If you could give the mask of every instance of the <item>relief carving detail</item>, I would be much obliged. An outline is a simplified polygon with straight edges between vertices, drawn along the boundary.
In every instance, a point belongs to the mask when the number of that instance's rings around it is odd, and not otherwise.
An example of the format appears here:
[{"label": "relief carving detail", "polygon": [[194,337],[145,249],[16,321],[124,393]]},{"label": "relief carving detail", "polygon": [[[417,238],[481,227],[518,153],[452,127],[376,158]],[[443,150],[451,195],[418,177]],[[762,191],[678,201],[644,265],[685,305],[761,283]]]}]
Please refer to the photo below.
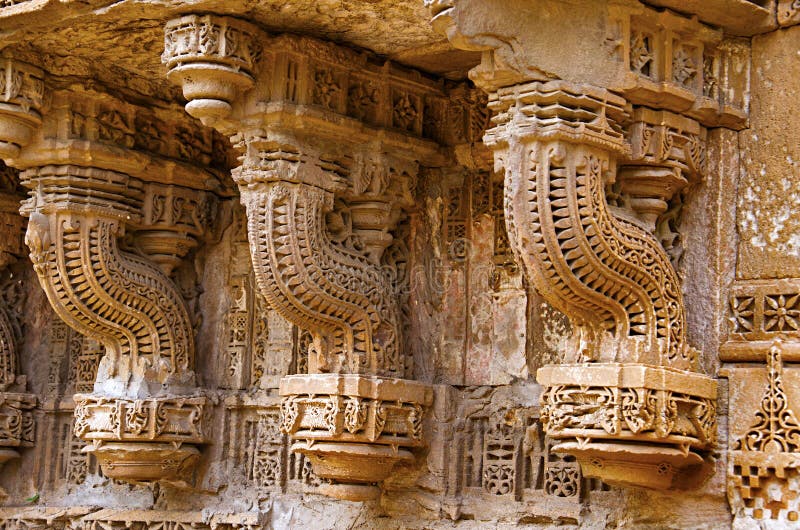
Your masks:
[{"label": "relief carving detail", "polygon": [[[392,281],[399,271],[382,258],[394,239],[392,232],[411,203],[411,192],[421,159],[435,157],[435,144],[423,138],[423,99],[443,101],[444,93],[419,79],[413,82],[387,69],[376,70],[356,52],[304,37],[281,36],[270,39],[251,26],[225,17],[203,17],[212,28],[232,27],[265,45],[260,56],[249,53],[247,66],[229,73],[229,57],[214,50],[193,49],[190,66],[197,76],[183,77],[183,60],[174,55],[172,42],[192,15],[169,22],[165,29],[167,43],[164,57],[169,79],[181,85],[189,101],[185,110],[234,137],[242,154],[241,165],[232,172],[247,212],[247,229],[257,290],[271,308],[311,337],[303,363],[308,375],[291,375],[281,379],[281,430],[294,439],[292,450],[311,460],[315,474],[326,481],[319,490],[333,496],[354,500],[370,499],[380,492],[375,486],[387,477],[396,463],[414,459],[409,449],[422,445],[422,417],[432,398],[427,386],[405,379],[410,373],[410,357],[404,346],[400,301]],[[217,86],[231,74],[241,79],[237,93],[195,94],[195,79],[215,78],[203,86]],[[311,115],[321,129],[312,135],[302,121],[291,117],[295,111]],[[391,108],[370,109],[370,100],[392,100]],[[391,143],[373,139],[381,135],[393,138]],[[380,78],[373,88],[365,81]]]}]

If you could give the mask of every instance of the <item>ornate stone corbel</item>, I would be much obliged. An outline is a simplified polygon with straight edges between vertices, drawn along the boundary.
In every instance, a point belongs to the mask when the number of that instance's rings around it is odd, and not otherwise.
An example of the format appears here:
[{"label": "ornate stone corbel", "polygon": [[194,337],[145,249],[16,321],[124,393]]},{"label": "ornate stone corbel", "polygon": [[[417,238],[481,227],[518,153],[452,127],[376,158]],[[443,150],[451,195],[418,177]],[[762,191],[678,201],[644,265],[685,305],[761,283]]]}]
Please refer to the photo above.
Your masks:
[{"label": "ornate stone corbel", "polygon": [[[90,443],[85,450],[94,454],[106,476],[126,481],[148,481],[183,478],[199,456],[197,445],[205,442],[202,426],[205,399],[195,386],[193,329],[183,296],[168,275],[202,235],[210,218],[206,186],[217,176],[194,163],[207,164],[213,155],[209,133],[195,134],[182,115],[140,108],[103,93],[58,88],[55,80],[49,95],[50,108],[42,114],[42,127],[8,159],[20,171],[21,184],[31,192],[21,211],[30,217],[25,238],[38,279],[57,315],[75,330],[100,342],[105,348],[92,393],[75,395],[75,435]],[[10,138],[0,122],[0,140]]]},{"label": "ornate stone corbel", "polygon": [[[430,108],[440,108],[446,97],[438,85],[387,63],[381,67],[361,53],[307,38],[286,35],[273,38],[242,22],[216,16],[186,17],[167,23],[164,57],[171,78],[189,87],[187,111],[195,113],[211,99],[228,101],[233,108],[214,115],[213,123],[220,131],[233,132],[243,153],[241,166],[232,172],[247,211],[251,255],[258,287],[272,308],[313,336],[308,362],[309,374],[285,377],[281,382],[281,428],[295,440],[292,449],[308,456],[318,476],[329,481],[320,489],[331,496],[360,501],[379,494],[376,484],[387,478],[396,463],[413,459],[410,449],[423,445],[422,417],[431,400],[431,387],[405,378],[411,374],[409,356],[404,348],[398,296],[383,255],[392,242],[392,231],[410,203],[410,191],[420,163],[438,163],[438,145],[427,139],[444,136],[424,118]],[[175,39],[196,42],[202,32],[221,32],[224,27],[238,27],[241,35],[257,37],[264,50],[260,63],[248,66],[247,75],[254,77],[253,89],[233,100],[226,94],[195,96],[181,73],[181,64],[191,64],[200,79],[213,79],[221,68],[228,75],[229,52],[195,46],[187,52],[176,52]],[[240,48],[253,49],[251,42],[239,41]],[[203,21],[195,26],[187,25],[190,20]]]},{"label": "ornate stone corbel", "polygon": [[[582,34],[587,26],[569,20],[616,17],[615,11],[600,1],[520,8],[520,20],[499,21],[491,16],[491,6],[479,6],[469,0],[431,2],[434,26],[442,29],[456,46],[485,49],[482,65],[471,72],[471,77],[490,92],[489,103],[495,125],[483,138],[494,152],[496,169],[505,172],[505,214],[510,244],[531,283],[549,303],[569,317],[575,332],[564,363],[540,368],[536,378],[543,387],[541,420],[547,435],[558,442],[552,450],[576,456],[585,476],[601,478],[606,483],[664,489],[679,484],[675,477],[700,466],[716,440],[716,381],[696,372],[698,352],[686,343],[686,321],[680,282],[667,254],[652,232],[667,200],[701,170],[703,156],[702,129],[692,120],[642,109],[631,112],[630,101],[674,109],[690,107],[702,90],[702,83],[694,76],[689,83],[674,76],[657,86],[630,73],[628,64],[607,53],[610,44],[601,31]],[[617,181],[633,199],[630,214],[608,205],[605,189]],[[559,32],[558,42],[570,41],[576,61],[562,61],[569,51],[554,55],[544,49]],[[553,25],[533,23],[538,7],[557,10]],[[525,31],[527,19],[538,28],[534,34]],[[624,99],[603,86],[627,94]]]},{"label": "ornate stone corbel", "polygon": [[[90,449],[98,459],[106,476],[132,480],[148,480],[176,476],[199,452],[191,445],[204,442],[199,425],[202,402],[191,422],[178,421],[171,405],[177,395],[191,395],[193,384],[193,330],[182,298],[175,286],[155,264],[148,260],[120,249],[119,240],[124,236],[127,222],[139,222],[142,197],[142,183],[127,175],[99,169],[73,166],[47,166],[21,172],[22,183],[35,192],[35,199],[25,207],[30,216],[26,239],[39,281],[58,316],[77,331],[105,345],[106,355],[100,363],[94,394],[76,395],[76,435],[93,443]],[[172,444],[183,429],[191,435],[178,437],[186,445]]]}]

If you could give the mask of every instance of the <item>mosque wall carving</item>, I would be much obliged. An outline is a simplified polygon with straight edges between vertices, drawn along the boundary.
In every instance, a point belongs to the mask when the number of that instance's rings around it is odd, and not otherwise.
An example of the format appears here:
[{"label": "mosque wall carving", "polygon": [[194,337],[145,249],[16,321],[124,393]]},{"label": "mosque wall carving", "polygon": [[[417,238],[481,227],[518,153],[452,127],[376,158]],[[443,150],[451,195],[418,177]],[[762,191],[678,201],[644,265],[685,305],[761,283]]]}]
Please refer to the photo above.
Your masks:
[{"label": "mosque wall carving", "polygon": [[422,0],[394,2],[193,2],[0,2],[0,530],[355,528],[533,527],[793,528],[798,524],[800,284],[797,103],[800,6],[790,0],[585,0]]}]

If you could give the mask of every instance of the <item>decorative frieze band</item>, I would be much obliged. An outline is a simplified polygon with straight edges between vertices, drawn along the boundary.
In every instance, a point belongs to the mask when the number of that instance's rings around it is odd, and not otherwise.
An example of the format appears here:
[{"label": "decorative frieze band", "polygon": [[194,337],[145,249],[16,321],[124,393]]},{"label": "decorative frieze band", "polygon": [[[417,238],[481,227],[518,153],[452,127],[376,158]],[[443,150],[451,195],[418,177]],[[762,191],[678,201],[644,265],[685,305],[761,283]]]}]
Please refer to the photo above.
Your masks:
[{"label": "decorative frieze band", "polygon": [[800,280],[792,278],[769,280],[737,280],[731,288],[730,309],[730,331],[728,339],[720,348],[720,360],[734,362],[761,361],[770,350],[775,339],[782,338],[786,341],[782,345],[783,358],[788,361],[800,361]]}]

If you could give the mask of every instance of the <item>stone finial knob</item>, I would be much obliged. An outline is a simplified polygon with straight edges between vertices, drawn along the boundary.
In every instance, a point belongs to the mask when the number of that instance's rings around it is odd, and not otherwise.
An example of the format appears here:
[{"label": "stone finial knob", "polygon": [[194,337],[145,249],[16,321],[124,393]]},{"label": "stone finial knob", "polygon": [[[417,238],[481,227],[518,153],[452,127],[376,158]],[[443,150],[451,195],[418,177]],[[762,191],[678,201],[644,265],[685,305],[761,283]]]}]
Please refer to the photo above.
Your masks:
[{"label": "stone finial knob", "polygon": [[227,117],[232,111],[231,103],[239,92],[247,90],[254,85],[253,70],[260,57],[260,47],[258,43],[258,30],[249,24],[229,17],[189,15],[168,22],[165,28],[165,46],[161,61],[168,67],[167,77],[174,83],[181,86],[188,102],[186,106],[187,113],[201,120],[203,124],[210,126],[220,119]]}]

